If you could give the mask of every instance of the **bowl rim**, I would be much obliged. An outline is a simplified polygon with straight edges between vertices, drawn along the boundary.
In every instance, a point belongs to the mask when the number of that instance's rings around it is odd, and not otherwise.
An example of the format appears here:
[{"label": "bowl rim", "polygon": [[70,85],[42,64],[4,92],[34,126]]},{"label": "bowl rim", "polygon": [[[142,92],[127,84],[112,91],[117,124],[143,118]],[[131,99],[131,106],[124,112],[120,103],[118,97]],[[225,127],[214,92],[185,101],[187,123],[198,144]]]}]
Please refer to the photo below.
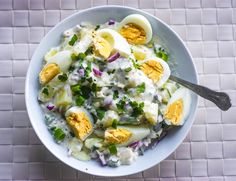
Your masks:
[{"label": "bowl rim", "polygon": [[[125,176],[141,172],[146,170],[158,164],[167,158],[170,154],[174,152],[177,148],[183,141],[185,139],[191,128],[196,115],[196,111],[198,106],[199,100],[197,96],[196,101],[196,107],[193,111],[192,116],[193,121],[192,121],[191,125],[183,135],[181,140],[180,138],[176,145],[172,150],[170,150],[169,154],[164,157],[161,161],[154,164],[150,164],[148,167],[142,168],[143,169],[138,168],[134,171],[132,173],[126,174],[128,173],[122,174],[106,175],[106,173],[97,173],[90,170],[86,170],[80,169],[69,163],[65,162],[62,158],[55,154],[54,153],[49,146],[46,141],[39,136],[39,132],[36,128],[37,126],[36,122],[32,121],[33,119],[33,115],[30,108],[29,101],[29,96],[28,92],[30,92],[29,77],[32,61],[30,61],[27,71],[25,83],[25,100],[27,113],[30,120],[32,126],[37,136],[41,142],[47,149],[51,153],[58,159],[65,164],[79,171],[89,174],[93,175],[98,176],[110,177]],[[76,11],[72,14],[59,22],[50,29],[40,42],[34,52],[31,58],[31,60],[36,59],[35,58],[35,52],[37,52],[39,48],[39,45],[48,38],[50,32],[54,31],[54,30],[58,26],[62,24],[78,14],[99,9],[113,8],[117,8],[136,11],[138,13],[142,13],[153,18],[153,19],[157,20],[161,23],[173,33],[183,46],[184,47],[187,54],[190,58],[192,63],[193,69],[193,74],[195,75],[196,83],[199,83],[198,75],[196,69],[196,67],[194,63],[193,58],[189,50],[182,39],[181,38],[170,26],[163,21],[157,17],[140,9],[135,8],[126,6],[114,5],[104,5],[100,6],[92,7],[85,9]]]}]

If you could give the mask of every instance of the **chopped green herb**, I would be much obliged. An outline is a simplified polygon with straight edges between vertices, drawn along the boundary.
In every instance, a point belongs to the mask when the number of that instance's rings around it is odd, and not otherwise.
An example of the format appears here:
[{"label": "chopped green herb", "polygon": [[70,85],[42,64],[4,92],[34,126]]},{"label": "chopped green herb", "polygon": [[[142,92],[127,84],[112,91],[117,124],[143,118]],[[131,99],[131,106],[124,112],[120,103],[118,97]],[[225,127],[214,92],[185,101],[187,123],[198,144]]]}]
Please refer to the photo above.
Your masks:
[{"label": "chopped green herb", "polygon": [[119,98],[119,94],[118,90],[115,90],[113,94],[113,99],[115,99]]},{"label": "chopped green herb", "polygon": [[98,119],[102,120],[104,116],[106,111],[103,109],[100,108],[96,110]]},{"label": "chopped green herb", "polygon": [[67,74],[65,73],[61,74],[63,75],[58,75],[58,79],[62,82],[65,82],[68,78]]},{"label": "chopped green herb", "polygon": [[74,85],[72,85],[71,88],[72,92],[75,93],[80,93],[81,89],[81,86],[78,84]]},{"label": "chopped green herb", "polygon": [[138,85],[136,90],[138,94],[139,93],[144,93],[145,89],[145,83],[141,83],[143,84]]},{"label": "chopped green herb", "polygon": [[109,144],[108,150],[109,148],[109,152],[113,155],[117,154],[117,148],[115,144],[111,144],[110,146]]},{"label": "chopped green herb", "polygon": [[114,68],[113,70],[110,70],[107,72],[110,76],[110,74],[114,74],[115,70]]},{"label": "chopped green herb", "polygon": [[96,92],[102,89],[100,88],[102,87],[98,87],[97,84],[93,83],[91,89],[93,92]]},{"label": "chopped green herb", "polygon": [[77,96],[75,100],[77,106],[82,106],[84,104],[85,100],[85,98],[81,96]]},{"label": "chopped green herb", "polygon": [[72,46],[73,46],[78,39],[77,35],[75,34],[74,34],[70,41],[67,43]]},{"label": "chopped green herb", "polygon": [[120,100],[116,105],[118,110],[118,112],[122,113],[123,111],[124,113],[124,110],[126,102],[124,100]]},{"label": "chopped green herb", "polygon": [[168,61],[168,55],[166,51],[164,50],[165,49],[160,47],[158,50],[155,50],[156,56],[164,60],[164,61]]},{"label": "chopped green herb", "polygon": [[93,81],[93,78],[91,77],[87,79],[86,80],[90,83],[94,82]]},{"label": "chopped green herb", "polygon": [[95,27],[95,31],[99,29],[100,27],[100,25],[98,25]]},{"label": "chopped green herb", "polygon": [[48,88],[44,87],[42,90],[42,93],[46,95],[47,97],[49,95],[49,91]]},{"label": "chopped green herb", "polygon": [[90,97],[91,89],[91,88],[87,86],[83,86],[80,88],[82,96],[87,99]]},{"label": "chopped green herb", "polygon": [[132,115],[132,116],[137,117],[138,117],[138,116],[143,114],[144,103],[143,102],[139,103],[135,101],[131,102],[130,103],[130,104],[133,110]]},{"label": "chopped green herb", "polygon": [[140,67],[140,66],[135,60],[131,59],[132,62],[135,69],[139,69]]},{"label": "chopped green herb", "polygon": [[92,70],[91,67],[91,62],[88,62],[87,66],[85,70],[85,76],[88,77]]},{"label": "chopped green herb", "polygon": [[66,135],[65,134],[62,129],[58,128],[57,128],[53,130],[53,134],[55,139],[58,141],[60,141],[64,139]]},{"label": "chopped green herb", "polygon": [[129,67],[125,69],[125,72],[129,72],[133,69],[130,67]]},{"label": "chopped green herb", "polygon": [[84,59],[86,56],[86,54],[84,53],[79,53],[77,57],[78,57],[79,60],[84,60]]},{"label": "chopped green herb", "polygon": [[93,47],[91,46],[85,51],[85,55],[88,55],[93,53]]},{"label": "chopped green herb", "polygon": [[72,71],[76,68],[74,66],[70,66],[68,71],[70,72],[74,72]]},{"label": "chopped green herb", "polygon": [[112,127],[116,129],[118,124],[118,120],[116,119],[114,119],[112,123]]}]

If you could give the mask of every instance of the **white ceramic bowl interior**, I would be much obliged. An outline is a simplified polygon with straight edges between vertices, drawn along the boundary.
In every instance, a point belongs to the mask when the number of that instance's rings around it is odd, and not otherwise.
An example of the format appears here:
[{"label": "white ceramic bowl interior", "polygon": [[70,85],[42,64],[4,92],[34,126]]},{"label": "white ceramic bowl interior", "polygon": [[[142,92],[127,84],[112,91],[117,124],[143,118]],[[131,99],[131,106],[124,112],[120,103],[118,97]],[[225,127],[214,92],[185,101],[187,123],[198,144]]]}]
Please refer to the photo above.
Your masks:
[{"label": "white ceramic bowl interior", "polygon": [[39,88],[38,77],[42,64],[43,56],[50,48],[58,45],[63,31],[76,25],[83,21],[88,21],[95,24],[99,24],[107,22],[111,18],[119,21],[130,14],[136,13],[144,15],[150,22],[152,26],[154,34],[157,35],[168,49],[172,58],[176,59],[178,64],[176,68],[179,77],[197,84],[197,76],[191,55],[178,35],[167,25],[155,17],[142,11],[132,8],[117,6],[102,6],[100,7],[92,8],[75,13],[61,22],[53,28],[48,33],[43,39],[35,51],[29,66],[26,80],[25,97],[29,118],[34,129],[39,138],[49,151],[66,164],[76,169],[90,174],[102,176],[120,176],[132,174],[145,170],[157,164],[170,155],[181,143],[183,141],[191,127],[193,122],[198,100],[197,96],[193,93],[192,98],[192,103],[190,113],[188,118],[183,126],[173,130],[153,149],[145,152],[144,156],[140,156],[134,164],[127,166],[123,166],[116,168],[102,167],[95,161],[83,162],[67,156],[66,150],[61,146],[55,143],[44,122],[44,115],[37,101],[37,96]]}]

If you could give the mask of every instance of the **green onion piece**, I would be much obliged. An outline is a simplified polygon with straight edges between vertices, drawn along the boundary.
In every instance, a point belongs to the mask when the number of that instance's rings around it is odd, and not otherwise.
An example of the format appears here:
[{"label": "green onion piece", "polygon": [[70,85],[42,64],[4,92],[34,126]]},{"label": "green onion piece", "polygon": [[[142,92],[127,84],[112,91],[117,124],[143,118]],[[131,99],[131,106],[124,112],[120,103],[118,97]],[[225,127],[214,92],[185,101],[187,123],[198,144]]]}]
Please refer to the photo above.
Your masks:
[{"label": "green onion piece", "polygon": [[91,88],[87,86],[83,86],[79,89],[81,89],[81,93],[84,98],[88,99],[90,97],[91,89]]},{"label": "green onion piece", "polygon": [[116,129],[118,124],[118,120],[116,119],[114,119],[112,123],[112,127]]},{"label": "green onion piece", "polygon": [[65,134],[62,129],[58,128],[57,128],[53,130],[53,134],[55,139],[58,141],[60,141],[64,139],[65,138]]},{"label": "green onion piece", "polygon": [[138,94],[139,93],[144,93],[145,89],[145,83],[141,83],[143,84],[138,85],[136,90]]},{"label": "green onion piece", "polygon": [[58,79],[62,82],[65,82],[68,78],[67,74],[65,73],[61,74],[63,75],[58,75]]},{"label": "green onion piece", "polygon": [[140,67],[140,65],[139,64],[134,61],[136,60],[131,59],[132,62],[135,69],[139,69]]},{"label": "green onion piece", "polygon": [[77,106],[82,106],[84,104],[85,100],[85,98],[81,96],[77,96],[75,100]]},{"label": "green onion piece", "polygon": [[113,99],[115,99],[119,98],[119,94],[118,90],[115,90],[113,94]]},{"label": "green onion piece", "polygon": [[168,61],[168,55],[164,48],[160,47],[159,49],[155,51],[157,57],[158,57],[164,60],[164,61]]},{"label": "green onion piece", "polygon": [[42,91],[42,93],[46,95],[47,97],[49,95],[49,91],[48,88],[43,88]]},{"label": "green onion piece", "polygon": [[98,109],[96,110],[98,119],[102,120],[104,116],[106,111],[105,110],[100,108],[101,109]]},{"label": "green onion piece", "polygon": [[77,35],[75,34],[74,34],[70,41],[67,43],[72,46],[73,46],[78,39]]},{"label": "green onion piece", "polygon": [[97,25],[95,28],[95,30],[98,30],[100,27],[100,25]]},{"label": "green onion piece", "polygon": [[91,46],[85,51],[85,55],[88,55],[93,53],[93,47]]},{"label": "green onion piece", "polygon": [[79,60],[84,60],[84,59],[86,56],[86,54],[84,53],[79,53],[77,57],[78,57]]},{"label": "green onion piece", "polygon": [[130,67],[129,67],[125,69],[125,72],[129,72],[133,69]]},{"label": "green onion piece", "polygon": [[72,85],[71,88],[72,92],[75,93],[80,93],[81,87],[79,84],[75,84],[77,85]]},{"label": "green onion piece", "polygon": [[117,148],[115,144],[111,144],[110,146],[109,144],[108,150],[109,148],[109,152],[113,155],[117,154]]}]

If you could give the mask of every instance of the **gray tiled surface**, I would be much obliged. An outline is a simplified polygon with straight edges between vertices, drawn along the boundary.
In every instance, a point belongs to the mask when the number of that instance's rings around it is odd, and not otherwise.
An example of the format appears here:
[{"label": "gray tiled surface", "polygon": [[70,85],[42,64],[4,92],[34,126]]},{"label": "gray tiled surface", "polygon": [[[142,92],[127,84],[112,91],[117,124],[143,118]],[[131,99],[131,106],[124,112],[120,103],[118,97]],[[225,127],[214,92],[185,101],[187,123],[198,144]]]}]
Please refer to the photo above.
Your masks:
[{"label": "gray tiled surface", "polygon": [[30,125],[25,108],[24,97],[24,84],[26,71],[31,57],[39,42],[49,29],[62,19],[76,11],[93,6],[111,4],[125,5],[142,9],[155,15],[167,23],[182,37],[192,54],[198,71],[200,83],[213,89],[226,91],[231,96],[233,107],[227,112],[222,112],[211,103],[200,98],[199,107],[194,125],[185,140],[174,153],[158,165],[144,172],[125,177],[113,179],[119,181],[129,180],[144,181],[208,181],[236,181],[236,76],[236,0],[0,0],[0,126],[0,180],[36,180],[106,180],[101,177],[95,177],[75,171],[60,162],[45,149],[38,139]]}]

